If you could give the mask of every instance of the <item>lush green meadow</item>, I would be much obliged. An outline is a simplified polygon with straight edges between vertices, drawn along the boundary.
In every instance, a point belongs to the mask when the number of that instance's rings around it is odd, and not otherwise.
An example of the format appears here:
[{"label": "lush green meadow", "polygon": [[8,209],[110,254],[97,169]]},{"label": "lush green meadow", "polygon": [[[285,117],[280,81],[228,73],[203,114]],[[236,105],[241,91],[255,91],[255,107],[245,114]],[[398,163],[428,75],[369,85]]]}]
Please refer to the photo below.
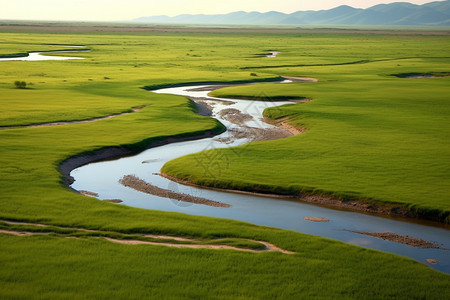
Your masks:
[{"label": "lush green meadow", "polygon": [[[307,125],[310,130],[302,136],[271,142],[271,148],[280,152],[267,151],[267,143],[256,143],[246,148],[237,159],[247,160],[248,177],[257,182],[270,182],[282,186],[284,179],[272,174],[262,174],[257,164],[265,156],[264,164],[284,166],[281,157],[293,149],[300,149],[291,156],[294,164],[305,162],[309,178],[298,176],[297,185],[338,193],[348,191],[370,197],[382,190],[380,201],[391,200],[389,181],[399,185],[391,190],[393,194],[407,190],[399,176],[386,179],[379,174],[368,184],[361,171],[366,164],[363,157],[356,157],[355,166],[349,166],[341,155],[349,145],[361,149],[375,145],[371,152],[361,152],[351,149],[348,155],[381,155],[379,145],[385,142],[394,143],[397,137],[412,139],[431,153],[427,171],[410,180],[421,181],[416,193],[430,193],[426,204],[444,210],[449,208],[443,197],[444,183],[448,181],[447,148],[443,139],[447,105],[443,96],[449,81],[445,78],[415,81],[385,77],[389,73],[425,71],[446,71],[447,60],[427,58],[338,66],[241,69],[248,67],[287,65],[337,64],[365,60],[417,57],[440,57],[450,45],[448,36],[407,35],[403,36],[352,34],[280,34],[148,33],[15,33],[1,32],[0,37],[0,57],[29,51],[63,49],[60,45],[84,45],[92,51],[67,55],[87,58],[83,60],[28,62],[0,61],[0,149],[0,220],[13,220],[124,233],[148,233],[209,239],[241,238],[267,241],[297,254],[265,253],[246,253],[230,250],[178,249],[161,246],[115,244],[90,236],[69,239],[58,235],[18,237],[0,233],[0,298],[11,299],[36,298],[75,298],[90,299],[123,298],[267,298],[394,298],[399,299],[428,298],[438,299],[449,293],[450,277],[412,260],[312,236],[233,221],[138,209],[100,201],[74,193],[64,185],[57,167],[61,162],[74,155],[110,146],[124,146],[137,151],[157,140],[170,136],[197,136],[208,130],[219,131],[223,128],[215,121],[195,114],[192,104],[183,97],[152,94],[142,87],[194,82],[266,79],[284,75],[318,77],[319,83],[286,85],[283,92],[274,84],[261,84],[266,95],[275,96],[282,94],[312,97],[316,101],[266,112],[273,117],[291,116],[290,122]],[[4,128],[12,126],[61,121],[79,120],[126,112],[141,106],[141,111],[98,122],[35,128]],[[419,174],[415,150],[404,158],[404,152],[398,153],[414,176]],[[168,166],[190,176],[201,171],[189,164],[189,173],[184,170],[187,157]],[[413,99],[415,107],[405,112],[409,99],[418,95],[441,105],[435,107]],[[339,187],[334,173],[340,166],[348,166]],[[275,60],[260,55],[271,49],[283,51]],[[29,89],[14,89],[15,80],[27,81]],[[324,161],[315,165],[304,158],[321,155]],[[354,173],[356,182],[349,188],[346,172]],[[374,171],[383,169],[383,164],[372,159]],[[237,93],[254,95],[255,91],[242,88]],[[333,149],[320,146],[320,139],[333,145]],[[402,110],[401,121],[390,109]],[[356,145],[350,129],[358,136],[361,143]],[[392,169],[401,166],[392,156]],[[423,134],[422,142],[417,141],[416,130]],[[388,96],[397,103],[391,105],[383,96]],[[441,147],[441,158],[437,157],[435,147]],[[323,185],[315,184],[321,172]],[[225,177],[216,179],[226,182],[226,170],[220,170]],[[399,123],[404,122],[404,129],[394,129]],[[413,89],[403,96],[405,87]],[[229,170],[239,169],[233,162]],[[380,127],[375,135],[374,124]],[[385,184],[384,189],[372,187]],[[431,117],[429,121],[419,111]]]},{"label": "lush green meadow", "polygon": [[[450,223],[450,202],[448,196],[448,189],[450,185],[450,125],[448,118],[450,111],[450,77],[424,78],[399,78],[391,74],[447,74],[450,67],[450,57],[442,57],[450,48],[450,40],[434,40],[441,44],[429,47],[430,40],[417,36],[414,40],[394,42],[390,39],[377,41],[377,45],[364,41],[363,47],[349,47],[349,53],[354,59],[355,64],[305,66],[316,64],[333,64],[341,62],[340,45],[328,46],[329,54],[318,51],[319,58],[304,63],[303,67],[288,67],[261,69],[279,75],[311,76],[320,80],[315,83],[263,84],[225,88],[211,92],[214,96],[230,98],[237,97],[274,99],[304,97],[314,101],[269,109],[264,114],[271,119],[289,118],[291,124],[308,128],[309,132],[287,139],[246,145],[238,149],[222,149],[220,154],[210,155],[196,154],[170,162],[164,167],[166,173],[203,185],[235,189],[299,195],[304,192],[334,195],[342,199],[356,199],[378,204],[389,203],[396,207],[406,207],[422,217]],[[224,163],[215,165],[217,175],[212,178],[201,166],[209,165],[208,157],[227,157]],[[197,161],[203,162],[193,167]]]}]

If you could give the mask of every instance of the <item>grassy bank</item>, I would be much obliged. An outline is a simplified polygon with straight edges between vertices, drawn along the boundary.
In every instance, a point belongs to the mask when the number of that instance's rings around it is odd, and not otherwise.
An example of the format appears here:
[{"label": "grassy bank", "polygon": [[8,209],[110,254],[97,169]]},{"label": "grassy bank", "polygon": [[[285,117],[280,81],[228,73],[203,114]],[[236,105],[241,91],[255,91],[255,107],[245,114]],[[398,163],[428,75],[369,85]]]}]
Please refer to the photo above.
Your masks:
[{"label": "grassy bank", "polygon": [[[293,256],[277,253],[244,253],[232,250],[176,249],[162,246],[114,244],[91,236],[81,236],[75,240],[56,235],[42,236],[16,236],[0,233],[0,298],[77,298],[88,299],[127,298],[131,299],[191,297],[206,298],[304,298],[308,297],[337,298],[438,298],[449,291],[449,276],[432,270],[418,262],[325,239],[233,221],[138,209],[100,201],[74,193],[62,184],[59,164],[70,157],[112,146],[134,149],[147,147],[156,139],[177,135],[191,135],[218,128],[216,121],[196,115],[190,102],[182,97],[153,94],[144,90],[143,86],[157,86],[190,82],[250,80],[256,77],[239,68],[270,63],[294,64],[316,45],[327,43],[343,43],[342,36],[324,35],[293,36],[286,34],[263,34],[251,37],[244,34],[223,35],[162,33],[151,35],[54,34],[48,33],[19,34],[1,33],[0,54],[5,55],[37,49],[50,50],[56,47],[47,44],[84,45],[93,51],[73,54],[87,59],[74,61],[0,62],[0,99],[4,113],[0,114],[0,126],[11,126],[99,117],[129,110],[134,107],[144,107],[138,112],[92,123],[34,128],[0,129],[0,219],[35,222],[58,226],[111,231],[121,234],[159,234],[206,239],[250,239],[270,242],[281,248],[296,252]],[[256,55],[269,49],[280,49],[286,54],[270,61]],[[349,35],[344,39],[360,46],[375,38],[369,36]],[[308,61],[344,61],[348,58],[319,57],[312,53]],[[13,83],[16,79],[34,83],[24,90],[15,89]],[[274,78],[278,73],[257,71],[258,78]],[[429,38],[440,46],[443,37]],[[304,75],[293,70],[290,75]],[[412,38],[404,43],[416,43]],[[300,52],[299,45],[305,45]]]},{"label": "grassy bank", "polygon": [[[118,245],[96,239],[63,239],[55,237],[18,237],[2,236],[1,259],[2,266],[1,279],[4,284],[1,292],[4,298],[56,298],[91,299],[124,298],[131,299],[154,298],[190,298],[203,297],[223,299],[237,298],[248,299],[275,298],[371,298],[375,299],[386,298],[406,299],[417,298],[438,298],[448,292],[448,278],[410,261],[323,240],[312,239],[280,232],[283,237],[277,240],[297,237],[293,241],[303,244],[300,254],[290,255],[275,253],[242,253],[230,250],[174,249],[161,246],[140,246]],[[340,260],[335,259],[339,253]]]}]

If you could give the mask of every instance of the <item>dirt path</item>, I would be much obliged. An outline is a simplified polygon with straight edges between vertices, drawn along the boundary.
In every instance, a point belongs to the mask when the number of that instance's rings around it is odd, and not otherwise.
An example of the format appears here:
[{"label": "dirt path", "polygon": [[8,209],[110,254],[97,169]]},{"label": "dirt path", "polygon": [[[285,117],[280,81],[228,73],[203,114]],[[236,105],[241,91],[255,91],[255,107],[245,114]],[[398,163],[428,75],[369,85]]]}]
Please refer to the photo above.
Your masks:
[{"label": "dirt path", "polygon": [[[54,231],[50,230],[50,227],[55,227],[59,229],[69,229],[97,234],[91,237],[97,239],[103,239],[110,242],[128,245],[145,245],[164,246],[177,248],[200,249],[225,249],[255,253],[268,252],[278,252],[286,254],[295,254],[295,252],[282,249],[268,242],[248,239],[240,239],[243,241],[247,241],[257,243],[264,245],[263,249],[257,250],[248,248],[244,248],[223,244],[200,244],[201,241],[194,239],[173,236],[146,234],[129,234],[107,231],[93,230],[82,228],[74,228],[59,226],[54,226],[43,224],[35,223],[0,220],[0,223],[11,225],[15,225],[15,227],[11,229],[0,229],[0,234],[5,234],[19,236],[48,235],[52,233],[64,238],[81,238],[78,236]],[[42,228],[49,227],[48,232],[36,231],[30,230],[30,227]],[[108,237],[107,234],[122,235],[123,239]],[[19,226],[28,226],[27,230],[20,230]],[[143,238],[142,240],[132,239],[132,237],[139,236]],[[152,241],[144,239],[149,237]],[[175,242],[168,242],[171,240]]]},{"label": "dirt path", "polygon": [[[166,243],[152,242],[136,240],[122,240],[110,238],[104,238],[111,242],[129,245],[154,245],[171,247],[178,248],[201,249],[228,249],[240,251],[258,253],[258,252],[269,251],[281,252],[287,254],[291,254],[295,253],[284,250],[280,251],[281,249],[275,246],[271,245],[270,248],[266,246],[267,249],[261,250],[255,250],[251,249],[239,248],[233,246],[223,245],[210,245],[188,244],[182,244]],[[267,243],[261,243],[265,245]]]},{"label": "dirt path", "polygon": [[53,126],[68,125],[77,124],[90,123],[109,119],[113,118],[130,114],[141,111],[144,107],[139,107],[137,108],[133,108],[129,111],[121,113],[113,114],[107,116],[82,120],[70,121],[52,122],[48,123],[36,124],[25,125],[7,126],[0,126],[0,129],[6,129],[27,128],[48,127]]},{"label": "dirt path", "polygon": [[280,252],[286,254],[295,254],[295,252],[290,251],[282,249],[270,243],[262,241],[250,240],[251,241],[260,243],[264,245],[266,245],[265,246],[267,250],[265,251],[271,251]]},{"label": "dirt path", "polygon": [[41,233],[33,232],[21,231],[5,230],[1,230],[0,228],[0,233],[8,234],[18,236],[23,236],[40,235],[48,235],[48,233]]},{"label": "dirt path", "polygon": [[284,78],[288,80],[290,80],[294,82],[318,82],[318,79],[309,77],[299,77],[285,76],[281,76]]}]

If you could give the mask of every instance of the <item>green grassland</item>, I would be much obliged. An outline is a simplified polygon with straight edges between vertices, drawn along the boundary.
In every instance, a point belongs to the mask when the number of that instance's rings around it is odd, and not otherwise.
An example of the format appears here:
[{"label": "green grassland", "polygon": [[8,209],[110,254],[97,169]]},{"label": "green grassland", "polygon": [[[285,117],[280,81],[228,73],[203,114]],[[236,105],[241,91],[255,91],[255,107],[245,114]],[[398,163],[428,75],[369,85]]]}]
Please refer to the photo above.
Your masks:
[{"label": "green grassland", "polygon": [[[450,41],[441,41],[441,47],[431,47],[428,53],[423,53],[423,48],[416,44],[417,49],[406,50],[405,42],[403,53],[389,42],[380,42],[375,46],[365,42],[362,53],[370,53],[370,58],[355,55],[356,59],[365,62],[356,64],[273,68],[265,69],[275,74],[312,76],[319,79],[318,83],[263,84],[225,88],[212,92],[213,96],[230,98],[242,96],[246,98],[262,97],[266,100],[284,98],[306,97],[314,101],[269,109],[264,113],[268,118],[278,119],[288,117],[291,124],[298,126],[306,126],[310,131],[289,139],[245,145],[239,149],[221,149],[220,154],[210,155],[196,154],[170,162],[163,168],[166,173],[203,185],[226,188],[298,195],[303,192],[331,194],[343,199],[358,199],[377,204],[387,203],[410,209],[422,217],[450,223],[450,203],[447,190],[450,185],[450,124],[447,119],[450,112],[450,77],[418,79],[397,78],[391,74],[414,73],[445,73],[450,67],[450,58],[441,58],[444,49],[450,50]],[[210,177],[201,166],[209,164],[208,157],[227,157],[226,163],[214,164],[216,176]],[[329,51],[328,62],[320,60],[320,64],[334,64],[334,52]],[[191,167],[197,161],[202,161],[197,166]],[[373,46],[374,50],[364,49]],[[414,58],[407,59],[407,54]]]},{"label": "green grassland", "polygon": [[[100,201],[74,193],[64,185],[57,166],[68,157],[110,146],[123,146],[137,151],[167,136],[196,136],[208,130],[219,131],[223,128],[215,121],[195,114],[192,104],[183,97],[153,94],[141,88],[190,82],[254,80],[250,73],[256,71],[258,80],[275,78],[279,75],[317,76],[322,82],[309,85],[288,84],[289,92],[316,98],[314,102],[266,112],[274,117],[292,115],[291,122],[305,123],[311,129],[305,136],[274,142],[283,155],[283,147],[290,149],[304,140],[311,145],[324,134],[328,126],[356,127],[363,111],[372,117],[366,125],[368,131],[383,113],[382,104],[375,103],[367,96],[355,97],[359,83],[350,86],[351,81],[367,79],[367,89],[375,91],[393,80],[402,88],[406,83],[398,79],[383,76],[400,70],[423,71],[431,63],[431,71],[448,71],[441,59],[419,59],[376,63],[377,73],[368,64],[325,67],[293,67],[249,70],[244,67],[335,63],[414,56],[433,57],[442,55],[449,42],[448,37],[419,35],[394,37],[365,35],[271,34],[247,35],[243,33],[217,34],[179,33],[100,33],[94,34],[0,33],[0,57],[29,51],[62,49],[59,45],[84,45],[92,51],[65,55],[82,57],[86,60],[29,62],[0,62],[0,123],[1,127],[92,118],[129,111],[135,107],[143,107],[142,111],[98,122],[38,128],[0,128],[0,219],[43,223],[49,225],[110,231],[117,234],[150,233],[199,238],[205,241],[219,239],[224,243],[241,244],[240,238],[267,241],[297,254],[265,253],[244,253],[232,250],[178,249],[161,246],[115,244],[87,235],[69,239],[58,235],[18,237],[0,233],[0,298],[11,299],[36,298],[128,299],[189,297],[194,298],[309,298],[433,298],[438,299],[449,293],[450,277],[412,260],[312,236],[233,221],[138,209]],[[427,129],[436,141],[431,145],[428,140],[422,143],[427,150],[443,143],[437,122],[430,128],[413,127],[410,131]],[[442,109],[424,106],[423,110],[434,118],[445,113],[445,99],[441,99]],[[272,49],[284,51],[280,57],[271,60],[259,55]],[[441,190],[429,198],[432,206],[442,205]],[[379,121],[387,127],[398,122],[391,113]],[[276,85],[262,84],[266,93],[281,94]],[[29,88],[22,90],[14,88],[14,80],[26,80]],[[265,143],[248,147],[249,154],[264,151]],[[443,90],[442,78],[424,83]],[[254,166],[249,165],[249,176],[261,180]],[[353,138],[343,135],[341,147],[354,142]],[[379,142],[396,139],[383,134]],[[341,191],[329,183],[324,190]],[[336,87],[335,92],[316,88]],[[418,115],[418,109],[410,108],[412,116]],[[333,178],[333,174],[325,172],[322,178]],[[264,161],[268,164],[277,160],[275,156]],[[421,90],[418,81],[412,85],[417,91]],[[337,134],[332,132],[326,138],[331,141]],[[391,88],[398,102],[399,91]],[[430,185],[432,180],[427,176],[423,182]],[[335,108],[336,114],[330,113],[329,104]],[[438,94],[428,101],[440,101]],[[397,64],[405,64],[405,68],[396,68]],[[307,187],[313,184],[300,181]],[[433,170],[441,170],[438,164]]]}]

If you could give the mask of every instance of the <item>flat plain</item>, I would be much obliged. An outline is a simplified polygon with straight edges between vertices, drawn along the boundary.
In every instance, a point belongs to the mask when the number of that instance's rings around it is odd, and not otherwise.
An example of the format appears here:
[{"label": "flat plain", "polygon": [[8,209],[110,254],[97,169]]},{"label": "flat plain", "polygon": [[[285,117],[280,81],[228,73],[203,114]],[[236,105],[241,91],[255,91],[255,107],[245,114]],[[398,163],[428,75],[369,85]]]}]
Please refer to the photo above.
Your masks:
[{"label": "flat plain", "polygon": [[[220,150],[231,156],[229,168],[222,168],[212,183],[192,159],[206,159],[202,154],[179,158],[165,166],[166,173],[206,185],[257,191],[267,186],[279,193],[323,193],[342,198],[405,206],[425,217],[448,223],[450,207],[448,200],[449,172],[449,82],[450,38],[447,32],[374,32],[354,31],[310,32],[303,30],[249,32],[237,29],[219,32],[191,28],[145,31],[111,28],[106,29],[24,28],[0,27],[0,56],[9,56],[30,51],[64,50],[64,45],[83,45],[91,52],[56,54],[86,58],[72,61],[0,61],[0,230],[0,297],[8,299],[39,298],[105,299],[110,298],[215,298],[219,299],[304,298],[440,299],[450,292],[450,277],[413,260],[318,237],[234,221],[139,209],[102,201],[75,193],[66,186],[58,167],[64,160],[81,153],[88,155],[101,148],[118,146],[137,152],[166,137],[200,136],[206,131],[219,132],[224,129],[215,120],[197,115],[191,101],[183,97],[155,94],[143,89],[186,83],[273,80],[283,76],[314,77],[320,81],[313,83],[289,83],[282,87],[269,83],[218,90],[214,94],[226,97],[242,96],[272,99],[279,97],[306,97],[314,100],[265,111],[266,117],[275,119],[286,118],[293,126],[307,126],[308,131],[295,137],[269,142],[258,142],[245,146],[242,151]],[[255,253],[226,249],[190,249],[162,246],[113,243],[105,238],[149,240],[148,234],[166,236],[164,240],[182,237],[245,249],[259,249],[255,241],[265,241],[294,253],[266,252]],[[42,127],[26,127],[35,124],[92,119],[122,113],[127,114],[95,122]],[[436,78],[398,78],[392,74],[434,74]],[[13,83],[18,80],[27,82],[27,89],[16,89]],[[271,49],[282,52],[275,58],[264,57]],[[23,236],[8,234],[14,231],[31,233]]]}]

